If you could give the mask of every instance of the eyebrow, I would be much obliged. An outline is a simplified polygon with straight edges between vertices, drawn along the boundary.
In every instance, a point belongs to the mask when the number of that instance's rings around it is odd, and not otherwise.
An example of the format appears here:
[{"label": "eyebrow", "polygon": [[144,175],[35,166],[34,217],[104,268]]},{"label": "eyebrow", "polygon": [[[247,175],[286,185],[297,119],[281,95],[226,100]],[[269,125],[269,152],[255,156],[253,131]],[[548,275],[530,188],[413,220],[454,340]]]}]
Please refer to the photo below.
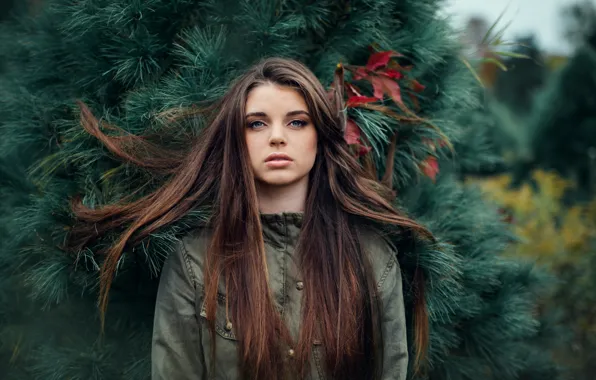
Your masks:
[{"label": "eyebrow", "polygon": [[[307,111],[301,110],[296,110],[287,113],[286,116],[294,116],[298,115],[303,114],[310,117],[309,113]],[[247,118],[252,116],[263,117],[267,117],[267,114],[264,112],[253,112],[246,114],[246,116]]]}]

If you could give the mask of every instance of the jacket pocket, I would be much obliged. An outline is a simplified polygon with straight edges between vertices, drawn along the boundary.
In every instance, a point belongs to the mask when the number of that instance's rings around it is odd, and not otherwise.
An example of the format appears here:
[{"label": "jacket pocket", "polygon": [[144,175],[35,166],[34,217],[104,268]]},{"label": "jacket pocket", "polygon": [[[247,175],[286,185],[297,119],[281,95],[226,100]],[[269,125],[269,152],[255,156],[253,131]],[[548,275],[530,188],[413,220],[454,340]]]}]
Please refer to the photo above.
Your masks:
[{"label": "jacket pocket", "polygon": [[234,326],[226,320],[225,309],[225,296],[218,294],[217,301],[214,325],[215,331],[214,341],[212,340],[206,310],[205,303],[203,299],[196,303],[198,317],[203,334],[203,339],[202,343],[205,350],[205,361],[209,379],[240,379],[239,373],[238,340]]},{"label": "jacket pocket", "polygon": [[[236,330],[231,321],[227,320],[225,310],[225,296],[218,294],[217,299],[217,303],[215,319],[215,330],[218,335],[223,338],[228,340],[237,341]],[[199,313],[200,317],[204,319],[208,326],[206,308],[204,300],[201,304],[201,308]]]}]

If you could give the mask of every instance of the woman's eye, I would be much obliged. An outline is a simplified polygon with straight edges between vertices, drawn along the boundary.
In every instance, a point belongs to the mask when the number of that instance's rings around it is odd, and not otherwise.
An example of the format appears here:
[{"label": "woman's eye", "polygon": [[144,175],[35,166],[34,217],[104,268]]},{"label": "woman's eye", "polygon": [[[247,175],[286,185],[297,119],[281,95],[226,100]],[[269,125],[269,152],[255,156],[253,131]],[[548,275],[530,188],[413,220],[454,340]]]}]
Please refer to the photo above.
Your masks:
[{"label": "woman's eye", "polygon": [[250,128],[257,128],[261,126],[260,124],[264,124],[260,121],[255,121],[248,124],[249,129]]},{"label": "woman's eye", "polygon": [[300,128],[305,126],[309,123],[308,122],[301,120],[294,120],[291,122],[292,126]]},{"label": "woman's eye", "polygon": [[[308,123],[308,122],[301,120],[294,120],[290,122],[290,125],[295,128],[301,128],[309,124]],[[264,123],[260,121],[254,121],[250,123],[248,123],[247,127],[251,129],[255,129],[264,126]]]}]

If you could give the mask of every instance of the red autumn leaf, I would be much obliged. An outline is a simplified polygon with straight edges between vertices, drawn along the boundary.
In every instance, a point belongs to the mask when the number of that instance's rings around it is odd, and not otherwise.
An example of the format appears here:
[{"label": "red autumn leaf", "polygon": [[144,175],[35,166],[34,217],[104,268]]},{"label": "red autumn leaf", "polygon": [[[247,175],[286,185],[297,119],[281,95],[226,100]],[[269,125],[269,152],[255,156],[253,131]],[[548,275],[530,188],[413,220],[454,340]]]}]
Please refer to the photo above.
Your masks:
[{"label": "red autumn leaf", "polygon": [[350,83],[346,82],[345,84],[348,97],[358,96],[362,96],[359,88],[356,86]]},{"label": "red autumn leaf", "polygon": [[374,97],[358,96],[353,96],[347,99],[347,107],[355,107],[360,105],[378,101],[378,99]]},{"label": "red autumn leaf", "polygon": [[375,76],[369,78],[373,86],[374,93],[374,97],[380,100],[384,100],[385,89],[383,83],[382,78]]},{"label": "red autumn leaf", "polygon": [[433,156],[429,156],[426,160],[422,162],[422,170],[426,176],[430,178],[431,180],[435,181],[436,177],[436,176],[439,172],[439,167],[437,159]]},{"label": "red autumn leaf", "polygon": [[386,77],[378,76],[372,76],[371,79],[374,91],[374,96],[379,99],[383,99],[384,94],[388,94],[395,102],[399,104],[403,104],[403,101],[401,97],[401,90],[398,83],[390,78]]},{"label": "red autumn leaf", "polygon": [[347,144],[351,145],[356,144],[360,144],[360,129],[356,123],[352,120],[348,119],[346,124],[346,128],[345,132],[344,137],[347,143]]},{"label": "red autumn leaf", "polygon": [[365,146],[361,143],[360,136],[360,129],[356,123],[353,120],[349,119],[346,125],[346,129],[344,137],[348,145],[355,145],[357,149],[357,155],[362,156],[368,153],[372,148]]},{"label": "red autumn leaf", "polygon": [[367,70],[363,67],[358,67],[355,72],[354,75],[354,80],[359,80],[365,78],[369,75]]},{"label": "red autumn leaf", "polygon": [[419,93],[423,91],[426,87],[420,83],[416,80],[412,80],[410,83],[410,88],[415,92]]},{"label": "red autumn leaf", "polygon": [[385,51],[381,52],[375,53],[370,56],[366,66],[367,69],[373,71],[378,69],[378,68],[386,66],[388,64],[391,57],[399,57],[403,55],[393,51]]},{"label": "red autumn leaf", "polygon": [[403,78],[403,73],[395,69],[388,69],[379,73],[390,78],[397,79],[395,80]]},{"label": "red autumn leaf", "polygon": [[385,79],[383,84],[384,84],[386,91],[395,102],[399,104],[403,104],[403,101],[401,95],[401,90],[399,85],[396,81],[388,79]]}]

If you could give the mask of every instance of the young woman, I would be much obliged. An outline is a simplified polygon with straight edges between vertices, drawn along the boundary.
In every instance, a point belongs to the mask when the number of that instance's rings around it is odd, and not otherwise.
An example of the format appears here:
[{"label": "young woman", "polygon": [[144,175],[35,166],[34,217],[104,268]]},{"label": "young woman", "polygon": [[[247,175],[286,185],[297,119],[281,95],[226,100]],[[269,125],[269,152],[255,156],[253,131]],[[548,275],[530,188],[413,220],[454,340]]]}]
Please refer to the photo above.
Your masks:
[{"label": "young woman", "polygon": [[[335,83],[333,101],[312,72],[298,61],[271,57],[257,64],[237,80],[216,106],[216,114],[186,156],[172,170],[172,179],[154,193],[117,210],[97,211],[75,204],[75,212],[101,233],[109,219],[110,227],[127,222],[130,226],[108,253],[102,269],[102,304],[105,308],[107,291],[123,248],[133,236],[137,239],[178,220],[194,207],[209,206],[213,212],[207,224],[184,237],[163,265],[155,309],[152,349],[152,380],[219,379],[406,379],[408,348],[401,275],[395,248],[382,231],[414,233],[430,238],[428,231],[393,208],[385,196],[390,192],[363,171],[344,140],[343,90],[341,83]],[[421,360],[429,337],[423,300],[418,300],[414,335],[417,360]],[[98,123],[83,106],[83,126],[123,157],[133,159],[97,128]]]}]

